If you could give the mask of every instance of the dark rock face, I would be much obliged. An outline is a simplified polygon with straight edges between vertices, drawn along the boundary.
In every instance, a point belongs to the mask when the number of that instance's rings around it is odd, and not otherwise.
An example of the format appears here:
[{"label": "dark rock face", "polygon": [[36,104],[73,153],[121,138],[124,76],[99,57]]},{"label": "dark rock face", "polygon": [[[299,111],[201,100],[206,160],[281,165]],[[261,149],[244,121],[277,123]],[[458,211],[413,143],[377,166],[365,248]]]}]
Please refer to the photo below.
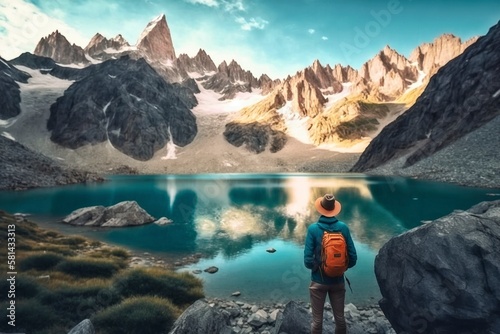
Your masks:
[{"label": "dark rock face", "polygon": [[430,155],[472,131],[482,126],[500,114],[500,82],[498,78],[500,74],[500,23],[491,28],[487,35],[481,37],[459,56],[450,61],[433,76],[424,92],[412,107],[390,124],[385,127],[381,132],[370,144],[352,169],[355,172],[362,172],[381,165],[394,158],[408,155],[405,166],[409,166]]},{"label": "dark rock face", "polygon": [[39,187],[48,187],[68,184],[103,181],[102,177],[95,174],[66,168],[60,164],[52,160],[45,156],[35,152],[18,143],[3,136],[0,136],[0,189],[5,190],[22,190]]},{"label": "dark rock face", "polygon": [[179,146],[185,146],[193,140],[197,132],[196,118],[189,109],[195,101],[185,103],[174,86],[165,82],[144,59],[133,60],[123,56],[120,60],[110,60],[98,65],[90,66],[77,73],[85,76],[74,84],[52,105],[47,127],[52,132],[51,139],[58,144],[73,149],[89,144],[95,144],[109,140],[114,147],[137,160],[147,160],[153,157],[154,153],[165,146],[170,141]]},{"label": "dark rock face", "polygon": [[186,310],[183,313],[175,322],[172,329],[168,334],[201,334],[212,333],[229,334],[234,333],[228,323],[228,319],[223,316],[222,313],[217,311],[204,301],[198,300]]},{"label": "dark rock face", "polygon": [[252,152],[256,153],[260,153],[266,150],[269,144],[269,150],[274,153],[282,149],[285,145],[287,141],[287,137],[285,133],[274,129],[268,124],[263,124],[256,122],[246,124],[242,123],[231,122],[231,123],[226,124],[226,129],[223,134],[226,140],[234,146],[239,147],[243,145]]},{"label": "dark rock face", "polygon": [[39,42],[34,50],[34,54],[41,56],[52,58],[56,62],[64,64],[80,63],[87,64],[89,63],[82,48],[74,44],[72,44],[61,34],[57,30],[46,37],[43,37]]},{"label": "dark rock face", "polygon": [[250,71],[244,71],[237,62],[233,60],[229,65],[224,61],[218,66],[216,74],[201,78],[199,80],[205,80],[201,83],[205,89],[213,90],[222,94],[224,96],[219,100],[232,99],[239,92],[252,92],[252,88],[259,88],[259,82]]},{"label": "dark rock face", "polygon": [[499,259],[500,239],[500,201],[481,203],[464,212],[456,212],[419,227],[392,239],[382,247],[375,260],[375,272],[383,298],[380,302],[380,306],[396,332],[416,333],[500,333],[500,263]]},{"label": "dark rock face", "polygon": [[49,70],[57,66],[55,61],[48,57],[34,55],[28,52],[25,52],[16,58],[12,59],[9,63],[16,65],[20,65],[25,66],[32,69],[42,69]]},{"label": "dark rock face", "polygon": [[0,119],[8,119],[19,115],[21,111],[20,106],[21,99],[20,94],[20,88],[17,82],[21,82],[26,83],[31,76],[24,72],[19,70],[0,57]]}]

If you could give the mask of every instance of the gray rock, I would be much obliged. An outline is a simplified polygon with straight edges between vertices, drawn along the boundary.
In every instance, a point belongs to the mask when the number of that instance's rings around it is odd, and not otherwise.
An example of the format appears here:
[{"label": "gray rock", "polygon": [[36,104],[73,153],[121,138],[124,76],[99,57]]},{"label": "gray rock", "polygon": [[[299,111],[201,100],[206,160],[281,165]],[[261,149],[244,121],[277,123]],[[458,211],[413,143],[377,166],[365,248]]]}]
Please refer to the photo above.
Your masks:
[{"label": "gray rock", "polygon": [[181,314],[181,315],[175,322],[172,329],[168,334],[203,334],[210,333],[231,334],[233,330],[229,326],[228,320],[221,314],[221,312],[211,307],[204,301],[198,300]]},{"label": "gray rock", "polygon": [[1,103],[0,114],[0,120],[8,119],[19,115],[21,111],[20,104],[21,100],[20,93],[20,87],[16,81],[26,83],[31,76],[28,74],[19,70],[13,66],[10,65],[8,61],[0,57],[0,99]]},{"label": "gray rock", "polygon": [[68,334],[94,334],[95,332],[92,322],[88,319],[85,319],[69,331]]},{"label": "gray rock", "polygon": [[172,223],[174,221],[170,219],[165,217],[161,217],[161,218],[155,221],[154,223],[158,225],[167,225]]},{"label": "gray rock", "polygon": [[218,270],[218,268],[214,266],[211,266],[207,268],[203,271],[211,274],[212,274],[216,273]]},{"label": "gray rock", "polygon": [[91,226],[114,227],[132,226],[141,225],[153,222],[154,218],[151,216],[134,201],[124,201],[109,207],[97,206],[82,208],[74,211],[62,220],[63,223],[80,226]]},{"label": "gray rock", "polygon": [[250,316],[247,322],[250,325],[254,327],[260,327],[268,322],[268,316],[267,312],[261,309],[254,313]]},{"label": "gray rock", "polygon": [[282,149],[285,145],[287,141],[287,137],[285,133],[274,129],[271,125],[257,122],[254,122],[246,124],[235,122],[231,122],[226,125],[225,130],[223,134],[226,140],[231,144],[237,147],[243,146],[248,150],[255,153],[259,153],[264,152],[267,148],[272,154]]},{"label": "gray rock", "polygon": [[102,177],[96,174],[67,168],[60,163],[32,150],[17,142],[0,135],[0,189],[7,190],[21,190],[39,187],[49,187],[67,184],[93,182],[103,181]]},{"label": "gray rock", "polygon": [[454,333],[500,333],[500,263],[498,253],[500,246],[500,201],[481,203],[466,211],[456,212],[414,229],[392,239],[383,246],[375,260],[375,272],[383,298],[380,302],[381,307],[392,326],[397,332]]}]

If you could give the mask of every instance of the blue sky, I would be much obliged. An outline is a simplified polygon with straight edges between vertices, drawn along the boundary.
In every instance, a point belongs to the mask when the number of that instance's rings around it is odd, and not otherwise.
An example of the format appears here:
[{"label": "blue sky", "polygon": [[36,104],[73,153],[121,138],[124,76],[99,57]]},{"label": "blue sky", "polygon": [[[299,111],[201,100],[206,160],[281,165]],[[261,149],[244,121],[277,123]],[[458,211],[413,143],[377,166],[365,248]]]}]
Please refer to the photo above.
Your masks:
[{"label": "blue sky", "polygon": [[451,33],[464,39],[487,33],[488,29],[500,21],[500,1],[495,0],[323,0],[80,0],[0,0],[0,55],[10,60],[25,51],[33,51],[39,39],[58,29],[73,43],[84,47],[96,32],[110,38],[120,33],[133,45],[149,21],[161,14],[165,14],[171,32],[176,54],[185,53],[193,57],[200,48],[205,49],[217,65],[223,60],[229,61],[233,59],[256,76],[265,73],[274,78],[283,78],[310,65],[317,58],[323,65],[348,64],[357,69],[385,46],[389,45],[407,57],[415,47],[424,42],[431,42],[442,33]]}]

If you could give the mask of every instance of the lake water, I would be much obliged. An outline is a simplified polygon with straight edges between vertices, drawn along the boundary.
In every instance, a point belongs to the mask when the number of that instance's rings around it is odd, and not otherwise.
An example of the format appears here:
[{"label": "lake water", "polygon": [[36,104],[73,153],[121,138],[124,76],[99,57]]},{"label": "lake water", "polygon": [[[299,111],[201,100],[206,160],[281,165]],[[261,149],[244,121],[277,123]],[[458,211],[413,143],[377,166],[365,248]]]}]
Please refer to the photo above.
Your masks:
[{"label": "lake water", "polygon": [[[67,233],[82,235],[142,252],[173,259],[201,252],[204,256],[198,263],[184,267],[179,270],[203,269],[216,265],[220,270],[215,274],[202,273],[198,276],[204,281],[205,294],[210,297],[230,297],[232,292],[241,291],[240,299],[251,301],[285,302],[289,300],[308,300],[309,271],[303,266],[303,245],[308,225],[316,221],[318,217],[313,205],[315,199],[326,193],[333,193],[342,204],[343,210],[337,217],[349,225],[358,253],[358,264],[347,272],[354,292],[347,291],[346,300],[360,305],[376,303],[380,296],[373,269],[374,259],[381,246],[392,237],[419,225],[424,221],[447,215],[456,209],[467,209],[480,201],[497,199],[500,189],[468,188],[447,184],[394,177],[372,177],[355,174],[211,174],[196,175],[113,176],[107,183],[86,185],[73,185],[19,192],[0,192],[0,209],[13,213],[28,213],[40,225]],[[173,220],[173,224],[162,226],[152,224],[138,227],[107,229],[68,226],[58,222],[65,216],[78,208],[96,205],[109,206],[125,200],[134,200],[156,218],[167,217]],[[277,249],[275,253],[265,252],[270,247]]]}]

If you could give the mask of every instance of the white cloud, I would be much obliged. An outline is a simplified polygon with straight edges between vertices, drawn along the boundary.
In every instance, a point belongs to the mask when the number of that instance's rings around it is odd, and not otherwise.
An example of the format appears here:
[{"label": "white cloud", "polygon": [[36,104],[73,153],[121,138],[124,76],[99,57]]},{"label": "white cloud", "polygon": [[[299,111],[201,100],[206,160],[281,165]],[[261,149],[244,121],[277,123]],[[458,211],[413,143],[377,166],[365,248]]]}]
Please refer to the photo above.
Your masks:
[{"label": "white cloud", "polygon": [[243,0],[223,0],[224,7],[226,11],[245,11],[245,7],[243,3]]},{"label": "white cloud", "polygon": [[310,28],[309,30],[308,28],[308,33],[310,34],[314,34],[315,33],[315,29]]},{"label": "white cloud", "polygon": [[59,19],[51,17],[43,13],[34,5],[21,0],[0,0],[0,11],[2,14],[2,20],[0,20],[0,55],[7,60],[14,58],[27,51],[33,52],[39,40],[44,37],[57,30],[67,38],[70,43],[85,47],[90,38],[84,36],[77,30],[69,26]]},{"label": "white cloud", "polygon": [[259,29],[261,30],[265,28],[269,23],[269,22],[261,18],[251,18],[248,20],[242,17],[238,17],[234,20],[241,25],[241,29],[249,31],[255,28],[255,29]]},{"label": "white cloud", "polygon": [[328,41],[328,37],[324,36],[322,36],[321,39],[326,41],[327,39]]},{"label": "white cloud", "polygon": [[184,0],[187,1],[189,3],[195,4],[199,4],[204,5],[211,7],[218,7],[219,5],[220,4],[216,1],[218,0]]}]

